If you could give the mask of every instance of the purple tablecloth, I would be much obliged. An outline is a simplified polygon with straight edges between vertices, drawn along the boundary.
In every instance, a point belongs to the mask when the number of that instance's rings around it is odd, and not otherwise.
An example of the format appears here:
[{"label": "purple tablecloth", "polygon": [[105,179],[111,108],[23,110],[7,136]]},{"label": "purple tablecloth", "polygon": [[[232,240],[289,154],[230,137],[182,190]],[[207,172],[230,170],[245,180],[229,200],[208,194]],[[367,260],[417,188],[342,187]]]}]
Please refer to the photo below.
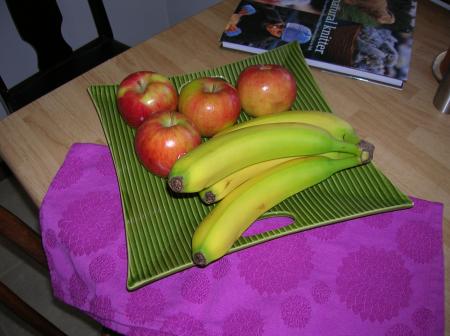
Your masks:
[{"label": "purple tablecloth", "polygon": [[331,225],[284,237],[229,255],[203,269],[193,267],[132,292],[126,291],[127,259],[124,225],[117,181],[109,150],[106,146],[87,144],[75,144],[71,148],[62,166],[53,180],[40,210],[42,236],[50,270],[53,293],[60,300],[85,312],[106,326],[121,333],[131,335],[212,335],[249,336],[258,335],[407,336],[444,335],[444,283],[442,237],[442,204],[413,198],[415,206],[411,209],[381,214]]}]

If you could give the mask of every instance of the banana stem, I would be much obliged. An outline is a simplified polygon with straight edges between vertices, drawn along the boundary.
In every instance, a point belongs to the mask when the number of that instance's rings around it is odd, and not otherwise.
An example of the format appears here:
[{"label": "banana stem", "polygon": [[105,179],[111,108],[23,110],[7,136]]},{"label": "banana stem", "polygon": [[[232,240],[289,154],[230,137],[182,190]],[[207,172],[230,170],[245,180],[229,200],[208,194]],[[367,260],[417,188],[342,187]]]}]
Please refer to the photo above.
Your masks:
[{"label": "banana stem", "polygon": [[173,177],[171,177],[168,182],[170,189],[176,192],[182,192],[184,187],[183,184],[183,177],[177,176]]},{"label": "banana stem", "polygon": [[201,252],[196,252],[198,253],[194,253],[193,258],[193,260],[194,264],[198,266],[203,267],[207,265],[207,261],[205,257]]},{"label": "banana stem", "polygon": [[215,194],[211,191],[208,191],[203,195],[202,200],[207,204],[212,204],[216,202],[216,198]]},{"label": "banana stem", "polygon": [[366,163],[372,161],[375,149],[375,146],[367,141],[363,140],[361,140],[358,145],[362,152],[361,157],[362,163]]}]

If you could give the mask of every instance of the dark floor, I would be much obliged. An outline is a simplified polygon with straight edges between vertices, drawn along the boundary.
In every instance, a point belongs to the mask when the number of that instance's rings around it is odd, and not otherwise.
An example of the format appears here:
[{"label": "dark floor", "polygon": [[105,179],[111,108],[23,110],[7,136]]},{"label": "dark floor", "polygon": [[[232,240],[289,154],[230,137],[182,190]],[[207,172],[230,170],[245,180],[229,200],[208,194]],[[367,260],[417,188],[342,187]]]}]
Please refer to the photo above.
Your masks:
[{"label": "dark floor", "polygon": [[[0,280],[13,290],[29,304],[47,318],[68,335],[79,335],[88,336],[100,334],[99,327],[77,311],[55,300],[52,295],[49,280],[45,272],[34,266],[33,262],[23,259],[19,252],[9,248],[5,248],[5,242],[0,240]],[[38,211],[34,205],[28,198],[15,179],[10,176],[0,176],[0,204],[15,213],[35,230],[39,231]],[[0,336],[29,336],[38,334],[28,327],[0,304]]]}]

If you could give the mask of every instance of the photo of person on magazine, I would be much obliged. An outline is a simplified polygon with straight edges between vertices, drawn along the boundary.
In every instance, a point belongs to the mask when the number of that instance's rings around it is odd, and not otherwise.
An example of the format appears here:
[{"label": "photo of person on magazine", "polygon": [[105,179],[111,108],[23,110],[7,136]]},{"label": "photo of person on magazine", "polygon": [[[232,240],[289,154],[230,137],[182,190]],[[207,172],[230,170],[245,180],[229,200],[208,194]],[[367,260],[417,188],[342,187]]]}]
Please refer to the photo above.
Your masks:
[{"label": "photo of person on magazine", "polygon": [[270,23],[265,23],[265,28],[273,37],[279,38],[283,41],[288,43],[294,41],[296,41],[302,44],[309,42],[312,36],[312,32],[310,28],[304,25],[294,22],[288,22],[272,23],[268,22]]},{"label": "photo of person on magazine", "polygon": [[283,17],[280,13],[280,8],[275,6],[244,2],[232,16],[224,32],[228,40],[237,43],[246,43],[260,47],[269,49],[288,42],[296,41],[302,44],[309,42],[312,36],[312,30],[315,24],[310,20],[302,20],[298,18]]}]

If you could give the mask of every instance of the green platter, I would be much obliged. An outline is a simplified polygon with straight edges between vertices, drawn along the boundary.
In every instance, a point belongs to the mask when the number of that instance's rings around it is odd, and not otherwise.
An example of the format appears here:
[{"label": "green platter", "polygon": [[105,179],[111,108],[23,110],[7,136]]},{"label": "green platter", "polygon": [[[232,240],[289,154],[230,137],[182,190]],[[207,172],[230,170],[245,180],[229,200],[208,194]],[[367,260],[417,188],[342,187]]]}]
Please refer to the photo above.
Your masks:
[{"label": "green platter", "polygon": [[[169,191],[165,180],[154,176],[142,167],[135,154],[133,144],[135,130],[129,127],[123,122],[117,109],[115,97],[117,85],[94,85],[87,89],[94,103],[113,157],[121,194],[128,250],[128,270],[127,289],[133,290],[193,266],[191,259],[191,237],[197,225],[213,206],[205,206],[196,194],[189,197],[176,195]],[[230,252],[237,251],[278,237],[323,225],[381,212],[411,207],[412,201],[394,186],[371,162],[370,164],[340,172],[323,182],[291,197],[270,210],[264,217],[287,215],[294,219],[292,224],[274,230],[240,238],[233,246]],[[242,61],[209,70],[172,77],[172,81],[178,90],[184,84],[192,79],[204,76],[220,76],[235,84],[239,73],[248,65],[262,63],[273,63],[280,64],[290,69],[295,76],[298,84],[298,94],[293,109],[313,109],[331,112],[311,74],[298,45],[291,43],[273,50],[250,57]],[[245,114],[241,113],[240,122],[249,118]]]}]

